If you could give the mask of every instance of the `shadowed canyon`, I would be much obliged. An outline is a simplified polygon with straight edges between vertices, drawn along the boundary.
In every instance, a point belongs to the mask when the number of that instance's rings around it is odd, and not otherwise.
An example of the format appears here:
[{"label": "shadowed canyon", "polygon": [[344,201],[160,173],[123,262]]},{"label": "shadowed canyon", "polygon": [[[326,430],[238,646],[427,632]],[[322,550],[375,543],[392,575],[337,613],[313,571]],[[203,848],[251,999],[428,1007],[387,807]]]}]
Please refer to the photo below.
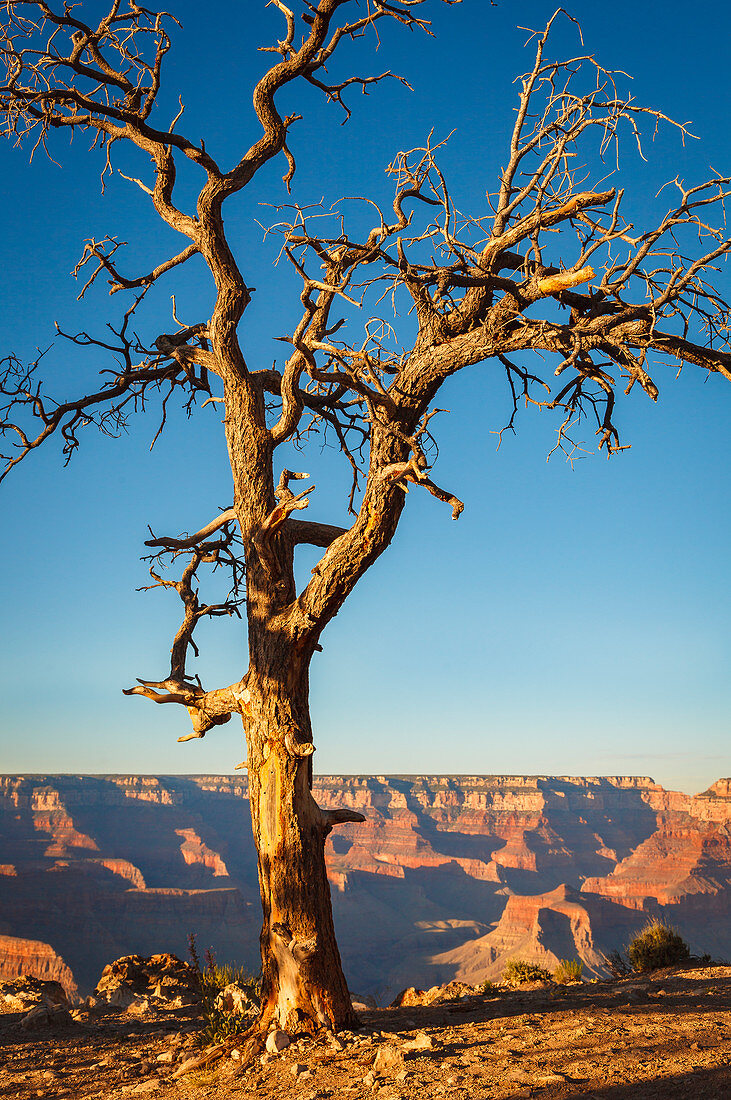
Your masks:
[{"label": "shadowed canyon", "polygon": [[[326,843],[338,940],[351,990],[385,1001],[406,985],[425,987],[455,979],[474,984],[499,975],[507,959],[521,956],[552,968],[562,958],[581,958],[585,975],[606,973],[604,953],[623,947],[649,916],[660,916],[674,924],[696,952],[731,957],[731,780],[724,778],[696,797],[667,791],[646,777],[587,778],[499,776],[322,776],[315,779],[313,795],[323,808],[344,806],[364,813],[365,824],[338,826]],[[172,951],[186,958],[188,934],[196,933],[201,950],[211,945],[219,961],[236,960],[258,969],[259,898],[245,778],[236,776],[25,776],[0,776],[0,979],[26,973],[61,981],[70,993],[86,994],[95,984],[105,964],[123,954]]]}]

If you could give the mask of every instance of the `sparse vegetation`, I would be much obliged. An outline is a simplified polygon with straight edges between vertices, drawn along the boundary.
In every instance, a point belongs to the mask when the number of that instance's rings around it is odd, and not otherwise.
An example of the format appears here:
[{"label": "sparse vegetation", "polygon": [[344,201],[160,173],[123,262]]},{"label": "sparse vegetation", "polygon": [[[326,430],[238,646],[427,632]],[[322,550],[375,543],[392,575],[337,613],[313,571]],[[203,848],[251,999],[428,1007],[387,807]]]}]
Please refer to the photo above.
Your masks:
[{"label": "sparse vegetation", "polygon": [[629,961],[622,951],[616,949],[609,952],[605,957],[607,965],[613,978],[621,978],[626,976],[633,971]]},{"label": "sparse vegetation", "polygon": [[202,1000],[201,1010],[205,1025],[200,1034],[201,1045],[217,1043],[236,1035],[243,1034],[251,1026],[253,1013],[234,1011],[220,1003],[220,995],[228,986],[235,986],[258,1012],[260,998],[259,980],[250,974],[244,967],[233,964],[218,965],[211,949],[206,950],[206,965],[202,968],[194,933],[189,935],[189,951],[191,962],[198,976]]},{"label": "sparse vegetation", "polygon": [[688,959],[690,955],[689,946],[675,929],[658,919],[648,921],[645,926],[634,938],[627,947],[627,955],[634,971],[644,972],[675,965]]},{"label": "sparse vegetation", "polygon": [[568,984],[572,982],[582,981],[583,963],[577,959],[572,960],[564,959],[559,961],[559,965],[554,972],[553,979],[557,984]]},{"label": "sparse vegetation", "polygon": [[507,963],[503,972],[504,979],[513,984],[523,984],[538,981],[551,981],[551,973],[546,969],[536,964],[521,959],[511,959]]},{"label": "sparse vegetation", "polygon": [[485,995],[494,993],[498,992],[498,988],[493,982],[489,980],[485,980],[479,987],[480,992]]}]

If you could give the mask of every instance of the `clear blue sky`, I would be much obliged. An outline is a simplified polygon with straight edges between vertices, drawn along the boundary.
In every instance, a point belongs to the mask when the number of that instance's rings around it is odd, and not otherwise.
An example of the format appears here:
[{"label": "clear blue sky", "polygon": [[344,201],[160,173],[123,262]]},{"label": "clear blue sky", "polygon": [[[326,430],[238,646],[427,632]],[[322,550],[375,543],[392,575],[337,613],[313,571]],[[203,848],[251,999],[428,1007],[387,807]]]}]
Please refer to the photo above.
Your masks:
[{"label": "clear blue sky", "polygon": [[[394,545],[361,583],[327,633],[311,671],[318,772],[650,774],[666,786],[697,791],[730,770],[729,430],[731,386],[715,376],[706,381],[687,366],[677,382],[671,366],[655,372],[662,394],[656,407],[641,392],[625,403],[619,419],[631,448],[611,461],[588,455],[572,468],[558,457],[546,462],[556,424],[549,416],[522,415],[517,435],[495,448],[508,403],[496,371],[487,365],[462,373],[444,394],[437,479],[466,501],[458,523],[429,495],[413,490]],[[161,678],[178,612],[172,596],[134,591],[147,577],[139,558],[148,522],[159,533],[196,529],[232,499],[219,412],[210,406],[193,421],[177,415],[151,455],[155,414],[140,417],[119,441],[88,433],[69,469],[63,469],[56,443],[32,455],[3,485],[0,771],[131,772],[227,772],[244,756],[241,728],[233,721],[200,741],[178,746],[175,737],[188,731],[186,712],[120,695],[137,677]],[[298,163],[294,194],[301,203],[355,194],[388,195],[383,170],[394,152],[455,131],[441,161],[461,206],[480,214],[504,157],[515,100],[514,76],[528,66],[523,27],[542,27],[554,5],[467,0],[460,6],[431,5],[436,39],[387,28],[377,61],[356,46],[357,72],[393,68],[410,79],[413,93],[394,82],[352,99],[350,124],[313,94],[281,96],[282,110],[303,110],[291,141]],[[53,146],[58,165],[0,146],[7,206],[2,237],[4,350],[26,356],[52,341],[54,320],[73,330],[118,319],[119,301],[101,292],[80,306],[70,274],[85,238],[110,233],[130,242],[124,269],[143,271],[176,249],[174,235],[149,215],[142,193],[117,176],[101,196],[98,161],[78,138],[72,149]],[[637,225],[665,210],[657,187],[676,173],[689,181],[729,171],[728,10],[719,2],[696,4],[691,17],[679,4],[582,3],[571,9],[582,22],[587,47],[606,66],[632,73],[635,98],[691,125],[699,140],[684,146],[669,132],[648,146],[646,165],[629,148],[619,167]],[[281,33],[280,15],[261,0],[202,6],[185,0],[172,6],[182,22],[169,68],[170,103],[180,87],[187,110],[180,126],[230,164],[258,133],[249,95],[266,57],[255,50]],[[291,330],[298,315],[298,287],[288,271],[271,267],[272,249],[257,224],[283,196],[279,162],[229,207],[227,224],[245,276],[258,290],[241,329],[251,365],[268,366],[283,348],[271,338]],[[217,622],[202,634],[201,676],[209,688],[240,677],[246,661],[243,624]],[[291,463],[316,475],[310,516],[335,523],[344,520],[346,472],[318,450]],[[176,293],[182,317],[196,322],[207,315],[211,291],[203,270],[193,265],[159,285],[160,331],[170,331],[169,294]],[[47,357],[49,389],[63,397],[83,390],[98,364],[90,354],[58,345]],[[576,50],[575,31],[565,22],[553,42],[557,55]],[[123,154],[118,163],[127,174],[149,173],[145,163]]]}]

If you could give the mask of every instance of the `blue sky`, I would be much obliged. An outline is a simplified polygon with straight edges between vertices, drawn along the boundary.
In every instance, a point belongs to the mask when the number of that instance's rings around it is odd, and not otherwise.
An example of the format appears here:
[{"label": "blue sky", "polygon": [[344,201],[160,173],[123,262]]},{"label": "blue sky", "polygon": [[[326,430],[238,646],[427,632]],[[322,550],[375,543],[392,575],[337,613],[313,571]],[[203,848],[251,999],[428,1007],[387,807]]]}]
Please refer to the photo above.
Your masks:
[{"label": "blue sky", "polygon": [[[557,456],[546,462],[557,424],[547,415],[525,414],[498,452],[494,433],[505,421],[508,400],[495,369],[485,365],[464,372],[441,394],[440,455],[434,476],[467,504],[457,524],[445,506],[414,489],[393,546],[367,575],[326,633],[312,669],[312,704],[319,772],[641,774],[692,792],[731,772],[729,748],[729,425],[731,385],[667,365],[655,373],[662,394],[656,407],[641,393],[624,402],[619,421],[631,449],[610,460],[589,453],[572,467]],[[151,454],[155,414],[141,416],[118,441],[88,433],[70,467],[64,470],[56,443],[30,456],[3,485],[3,651],[0,703],[0,771],[227,772],[244,756],[241,729],[233,721],[202,740],[178,746],[175,738],[188,730],[186,713],[120,695],[137,677],[162,677],[178,609],[164,593],[136,593],[147,577],[139,558],[148,523],[158,532],[194,530],[230,502],[232,494],[219,413],[210,406],[191,421],[177,414]],[[395,69],[409,78],[413,92],[392,81],[352,100],[350,124],[312,93],[282,95],[282,109],[303,111],[291,142],[298,164],[294,195],[301,203],[364,193],[385,198],[390,191],[383,170],[395,152],[454,131],[440,160],[461,206],[480,214],[503,159],[515,101],[514,77],[530,63],[522,27],[542,27],[554,6],[466,1],[460,6],[431,5],[435,39],[388,27],[377,60],[362,42],[354,46],[355,72]],[[100,195],[100,161],[78,139],[72,148],[52,146],[58,165],[3,144],[0,153],[9,206],[0,243],[5,279],[1,310],[5,349],[26,357],[52,341],[54,320],[73,330],[117,320],[120,300],[99,292],[80,306],[70,274],[86,237],[111,233],[129,242],[124,270],[143,270],[176,250],[175,236],[148,213],[141,192],[117,176]],[[691,125],[699,140],[682,145],[674,132],[663,132],[646,147],[647,164],[629,146],[619,165],[636,225],[665,211],[657,188],[676,173],[688,181],[731,170],[728,144],[727,9],[718,2],[698,5],[690,28],[681,7],[622,3],[606,7],[582,2],[570,9],[583,25],[586,47],[604,66],[632,73],[635,98]],[[170,105],[181,89],[186,110],[180,126],[230,164],[257,135],[250,90],[267,57],[255,49],[281,33],[278,12],[261,4],[175,4],[182,22],[170,66]],[[258,289],[240,332],[250,364],[268,366],[283,348],[272,340],[296,324],[299,289],[287,270],[272,267],[273,248],[257,224],[273,217],[267,205],[285,201],[279,162],[228,208],[227,226],[245,275]],[[242,675],[246,658],[242,623],[218,621],[203,635],[199,670],[207,687],[228,683]],[[171,293],[185,319],[202,320],[210,304],[210,285],[196,261],[158,286],[149,326],[169,332]],[[286,461],[311,473],[317,485],[309,515],[334,523],[345,519],[347,473],[334,455],[318,451]],[[99,362],[78,349],[56,344],[46,357],[49,391],[63,396],[83,390]],[[564,21],[555,36],[554,53],[576,52],[575,30]],[[127,174],[141,175],[148,167],[124,152],[117,163]],[[183,192],[193,195],[193,177],[182,179]]]}]

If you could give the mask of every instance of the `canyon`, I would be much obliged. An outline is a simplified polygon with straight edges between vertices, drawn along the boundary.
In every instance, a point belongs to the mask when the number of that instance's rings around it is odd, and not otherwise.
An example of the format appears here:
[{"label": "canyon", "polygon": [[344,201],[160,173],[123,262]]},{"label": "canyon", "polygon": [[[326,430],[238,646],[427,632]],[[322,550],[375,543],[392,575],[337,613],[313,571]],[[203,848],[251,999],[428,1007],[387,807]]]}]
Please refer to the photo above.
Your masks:
[{"label": "canyon", "polygon": [[[313,794],[323,808],[347,807],[365,814],[365,823],[338,826],[326,843],[338,941],[351,990],[386,1001],[406,985],[426,987],[455,979],[473,984],[498,977],[509,957],[522,957],[552,968],[563,958],[581,958],[586,976],[607,974],[606,953],[622,948],[648,918],[658,916],[675,925],[696,953],[731,957],[731,779],[722,779],[695,797],[665,790],[647,777],[449,776],[315,776]],[[210,946],[218,961],[236,961],[258,970],[259,897],[245,776],[146,776],[0,775],[0,979],[26,973],[60,981],[72,996],[89,993],[107,962],[122,955],[172,951],[184,958],[193,932],[202,953]]]}]

